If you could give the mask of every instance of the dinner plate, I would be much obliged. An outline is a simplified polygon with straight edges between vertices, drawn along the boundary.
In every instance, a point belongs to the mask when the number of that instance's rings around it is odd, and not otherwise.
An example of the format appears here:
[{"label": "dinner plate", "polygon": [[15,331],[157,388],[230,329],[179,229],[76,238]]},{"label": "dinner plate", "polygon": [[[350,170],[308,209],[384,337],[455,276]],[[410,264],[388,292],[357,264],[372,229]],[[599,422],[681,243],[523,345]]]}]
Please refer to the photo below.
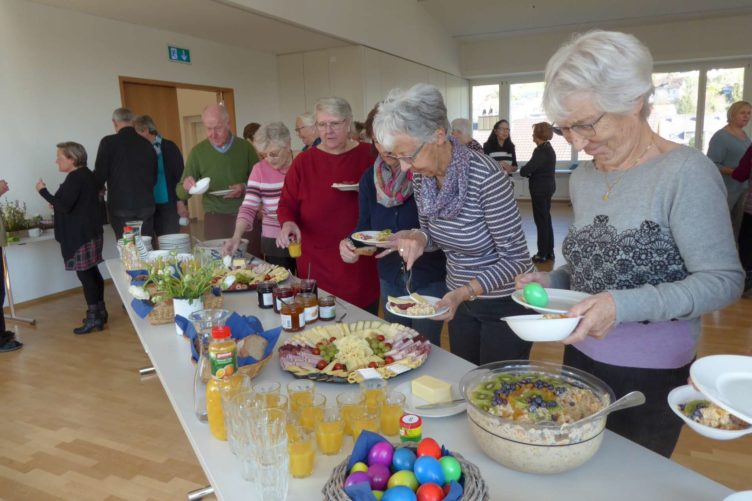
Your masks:
[{"label": "dinner plate", "polygon": [[361,231],[353,233],[351,237],[353,240],[366,245],[379,247],[383,247],[388,242],[385,240],[378,240],[378,235],[382,232],[378,230],[369,230],[367,231]]},{"label": "dinner plate", "polygon": [[717,440],[728,440],[735,439],[750,433],[750,429],[736,430],[725,430],[716,428],[699,423],[687,416],[680,410],[679,405],[687,403],[694,400],[707,400],[706,396],[689,385],[685,385],[673,389],[667,396],[667,402],[672,411],[686,423],[691,428],[696,432],[706,437]]},{"label": "dinner plate", "polygon": [[[418,406],[429,405],[430,403],[412,394],[411,382],[406,382],[394,387],[394,390],[403,393],[406,398],[404,410],[407,413],[415,414],[422,417],[429,417],[436,418],[452,416],[466,411],[466,402],[460,402],[450,406],[431,409],[417,409]],[[458,399],[462,398],[458,384],[452,384],[452,399]]]},{"label": "dinner plate", "polygon": [[562,289],[554,289],[546,288],[549,300],[546,307],[539,307],[528,304],[524,299],[523,293],[522,289],[516,290],[512,295],[512,299],[519,304],[542,314],[548,313],[557,314],[565,314],[576,304],[590,296],[586,293]]},{"label": "dinner plate", "polygon": [[234,191],[231,189],[227,189],[223,190],[218,190],[209,192],[209,194],[216,196],[223,196]]},{"label": "dinner plate", "polygon": [[332,183],[331,187],[341,191],[356,191],[356,193],[359,189],[359,184],[336,183]]},{"label": "dinner plate", "polygon": [[[391,304],[388,301],[385,308],[391,313],[397,316],[413,319],[425,319],[439,316],[449,311],[448,307],[443,308],[430,315],[410,315],[404,312],[406,311],[398,308],[392,308]],[[439,298],[420,295],[433,306],[441,299]],[[397,299],[412,300],[410,296],[404,295],[406,296],[401,296]]]},{"label": "dinner plate", "polygon": [[198,180],[193,187],[190,187],[189,194],[194,195],[199,195],[204,193],[208,190],[210,182],[210,178],[206,177],[208,178],[203,178]]},{"label": "dinner plate", "polygon": [[690,368],[690,376],[694,384],[709,400],[747,422],[752,423],[752,409],[750,409],[750,382],[752,382],[752,356],[732,355],[714,355],[701,358],[695,361]]}]

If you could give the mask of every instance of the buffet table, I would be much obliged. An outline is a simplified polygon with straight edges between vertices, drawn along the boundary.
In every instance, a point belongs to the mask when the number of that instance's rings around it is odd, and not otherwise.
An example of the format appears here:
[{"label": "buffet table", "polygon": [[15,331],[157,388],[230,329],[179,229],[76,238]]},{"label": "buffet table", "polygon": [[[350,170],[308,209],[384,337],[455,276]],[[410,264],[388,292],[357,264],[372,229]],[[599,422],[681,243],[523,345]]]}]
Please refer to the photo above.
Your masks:
[{"label": "buffet table", "polygon": [[[492,500],[525,500],[538,495],[574,500],[587,499],[631,500],[638,496],[641,500],[721,500],[733,492],[728,488],[607,431],[601,448],[590,461],[578,469],[562,474],[546,476],[521,473],[502,467],[483,454],[470,434],[465,413],[445,418],[423,418],[423,436],[434,438],[451,450],[455,450],[478,466],[489,488]],[[127,308],[129,316],[202,467],[218,498],[224,500],[257,500],[261,497],[252,484],[242,479],[240,462],[233,456],[227,443],[216,440],[211,435],[207,425],[196,418],[193,411],[193,387],[194,365],[190,358],[189,340],[176,336],[174,325],[151,326],[146,319],[139,318],[130,307],[129,285],[119,259],[109,259],[106,263],[117,289]],[[288,500],[321,500],[321,491],[333,468],[346,458],[353,443],[347,438],[342,452],[336,456],[317,455],[314,475],[302,480],[291,479]],[[391,385],[400,384],[423,374],[431,374],[450,382],[458,382],[473,365],[439,348],[434,348],[424,366],[390,380]],[[270,310],[259,310],[255,293],[225,294],[224,309],[257,316],[267,329],[280,324],[279,315]],[[294,379],[292,375],[281,370],[276,353],[255,381],[278,380],[283,386]],[[317,391],[325,394],[328,401],[333,401],[337,394],[344,391],[359,391],[357,385],[317,383]],[[346,322],[376,319],[371,314],[348,304]],[[282,332],[280,343],[289,337],[289,333]],[[345,312],[338,306],[338,317]],[[327,323],[319,321],[314,326]]]}]

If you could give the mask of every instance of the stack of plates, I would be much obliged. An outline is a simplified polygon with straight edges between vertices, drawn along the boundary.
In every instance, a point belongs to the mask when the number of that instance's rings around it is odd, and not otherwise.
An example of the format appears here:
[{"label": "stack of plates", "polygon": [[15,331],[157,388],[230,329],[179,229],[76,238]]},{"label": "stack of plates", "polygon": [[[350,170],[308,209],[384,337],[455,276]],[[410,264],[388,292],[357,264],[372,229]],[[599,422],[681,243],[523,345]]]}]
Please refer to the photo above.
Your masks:
[{"label": "stack of plates", "polygon": [[163,235],[158,237],[159,245],[160,250],[174,251],[178,253],[191,253],[190,235],[179,233],[177,234],[173,234]]},{"label": "stack of plates", "polygon": [[152,241],[152,237],[150,236],[140,236],[141,239],[147,252],[153,250]]}]

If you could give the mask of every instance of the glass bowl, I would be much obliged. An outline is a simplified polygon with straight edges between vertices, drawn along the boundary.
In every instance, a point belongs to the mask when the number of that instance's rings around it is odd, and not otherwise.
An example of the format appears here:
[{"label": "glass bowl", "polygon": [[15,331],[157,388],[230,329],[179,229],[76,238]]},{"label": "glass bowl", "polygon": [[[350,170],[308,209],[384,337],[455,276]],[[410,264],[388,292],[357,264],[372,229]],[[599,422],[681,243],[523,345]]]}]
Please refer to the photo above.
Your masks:
[{"label": "glass bowl", "polygon": [[[559,364],[522,360],[514,360],[490,363],[476,368],[465,374],[460,383],[460,390],[467,403],[468,424],[477,443],[486,454],[497,462],[509,468],[523,472],[549,474],[564,472],[580,466],[592,457],[600,447],[606,422],[606,415],[590,418],[586,416],[612,403],[615,398],[612,389],[601,380],[581,370]],[[474,393],[480,389],[484,391],[498,383],[500,378],[517,376],[529,377],[533,379],[544,378],[555,387],[558,381],[592,393],[596,409],[589,409],[584,418],[563,424],[548,422],[526,422],[500,416],[487,411],[489,405],[473,398]]]}]

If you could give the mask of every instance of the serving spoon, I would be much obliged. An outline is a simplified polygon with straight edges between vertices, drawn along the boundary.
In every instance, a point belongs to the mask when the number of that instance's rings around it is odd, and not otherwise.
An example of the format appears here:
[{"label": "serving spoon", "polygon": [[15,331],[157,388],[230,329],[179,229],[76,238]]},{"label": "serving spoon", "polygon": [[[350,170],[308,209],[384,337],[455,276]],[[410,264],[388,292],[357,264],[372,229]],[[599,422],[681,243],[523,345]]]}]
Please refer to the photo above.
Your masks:
[{"label": "serving spoon", "polygon": [[[626,394],[609,405],[586,417],[582,420],[595,420],[595,419],[609,414],[612,412],[644,404],[646,400],[645,395],[639,391],[633,391]],[[562,426],[562,430],[578,424],[581,420],[579,421]]]}]

